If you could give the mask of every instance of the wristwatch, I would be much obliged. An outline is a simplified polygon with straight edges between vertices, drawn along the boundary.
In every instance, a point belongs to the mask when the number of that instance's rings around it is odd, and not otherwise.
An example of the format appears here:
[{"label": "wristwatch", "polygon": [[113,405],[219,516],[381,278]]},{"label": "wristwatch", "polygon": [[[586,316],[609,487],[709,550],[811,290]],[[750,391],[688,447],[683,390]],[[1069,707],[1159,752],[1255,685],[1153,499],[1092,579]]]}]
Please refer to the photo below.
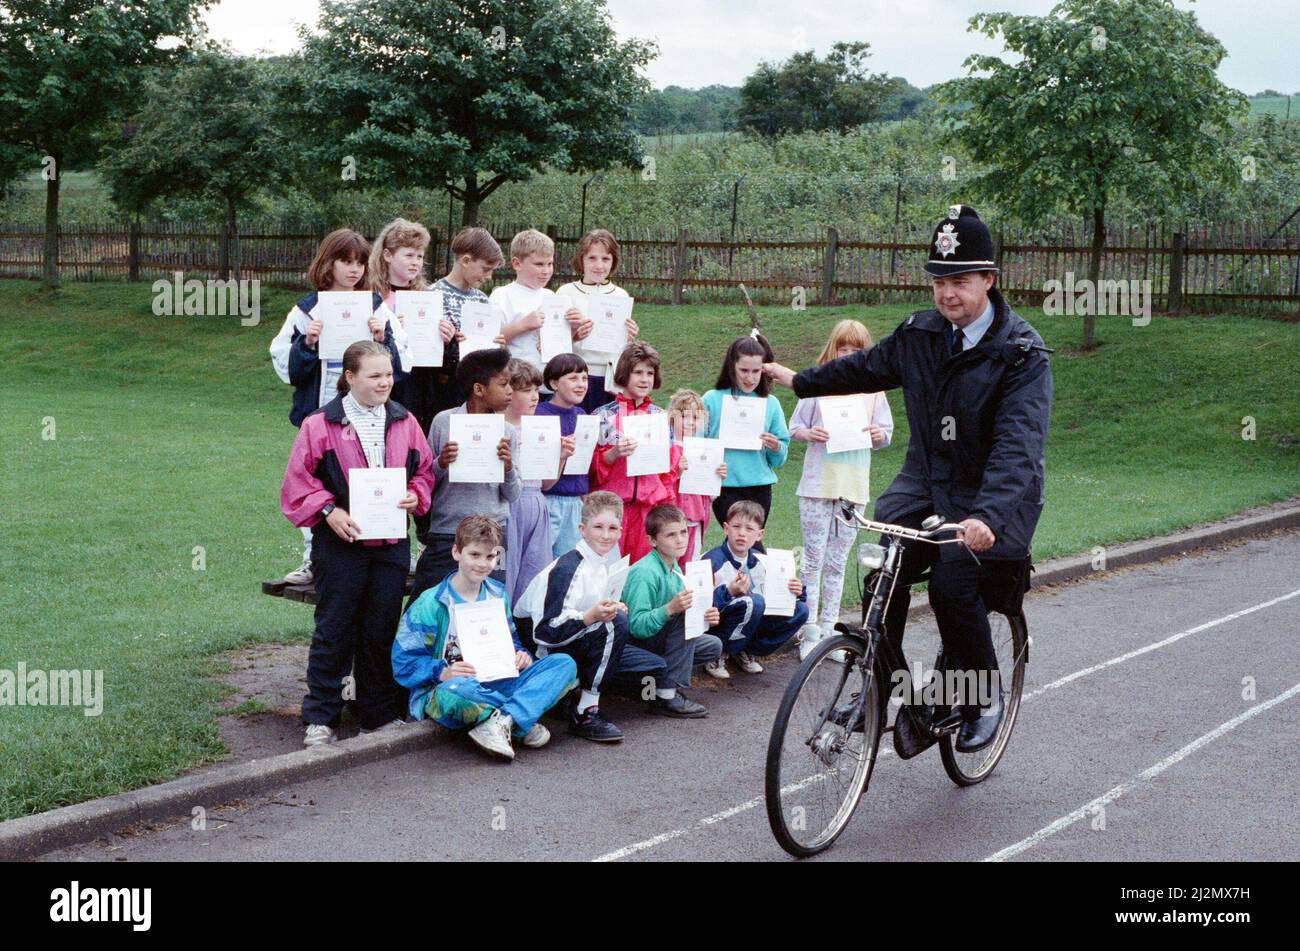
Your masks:
[{"label": "wristwatch", "polygon": [[322,519],[327,519],[331,513],[335,510],[336,506],[332,501],[323,506],[320,512]]}]

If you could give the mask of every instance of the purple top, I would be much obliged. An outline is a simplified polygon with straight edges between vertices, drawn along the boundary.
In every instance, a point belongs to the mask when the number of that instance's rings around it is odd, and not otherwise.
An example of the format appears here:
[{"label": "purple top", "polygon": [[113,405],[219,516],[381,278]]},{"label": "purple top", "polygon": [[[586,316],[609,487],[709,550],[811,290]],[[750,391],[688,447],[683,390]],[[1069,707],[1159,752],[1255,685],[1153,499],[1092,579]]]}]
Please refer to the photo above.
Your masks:
[{"label": "purple top", "polygon": [[[584,413],[581,406],[574,406],[567,409],[562,409],[549,402],[538,403],[534,415],[557,416],[560,420],[562,437],[572,435],[576,429],[576,418]],[[585,496],[589,490],[589,478],[587,474],[580,475],[562,475],[546,493],[562,496]]]}]

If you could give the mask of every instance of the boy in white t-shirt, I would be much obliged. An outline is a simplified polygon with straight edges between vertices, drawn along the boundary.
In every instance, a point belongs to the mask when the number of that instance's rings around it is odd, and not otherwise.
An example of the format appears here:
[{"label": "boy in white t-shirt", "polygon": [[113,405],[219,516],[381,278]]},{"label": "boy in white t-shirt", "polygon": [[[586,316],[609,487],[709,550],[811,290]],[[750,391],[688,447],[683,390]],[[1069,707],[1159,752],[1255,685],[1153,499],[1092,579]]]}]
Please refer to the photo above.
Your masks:
[{"label": "boy in white t-shirt", "polygon": [[[506,322],[502,329],[511,356],[525,361],[541,371],[543,367],[539,329],[543,323],[542,303],[556,294],[546,287],[554,272],[554,243],[547,235],[529,228],[515,235],[511,243],[511,264],[516,273],[515,281],[492,291],[488,300],[503,311]],[[575,340],[590,332],[590,325],[575,307],[571,306],[566,314]]]}]

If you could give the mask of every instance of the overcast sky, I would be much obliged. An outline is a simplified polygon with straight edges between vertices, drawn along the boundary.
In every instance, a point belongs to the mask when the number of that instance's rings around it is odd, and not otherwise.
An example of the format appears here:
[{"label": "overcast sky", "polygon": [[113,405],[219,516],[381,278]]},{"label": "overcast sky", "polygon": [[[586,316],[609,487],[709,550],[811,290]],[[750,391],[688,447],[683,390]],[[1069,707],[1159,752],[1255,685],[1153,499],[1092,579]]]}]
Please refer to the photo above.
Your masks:
[{"label": "overcast sky", "polygon": [[[871,69],[901,76],[921,87],[964,74],[960,63],[973,51],[999,52],[999,45],[965,31],[971,14],[999,10],[1039,15],[1049,12],[1055,0],[817,0],[607,0],[617,33],[658,41],[661,53],[646,71],[655,88],[673,84],[692,88],[712,84],[739,85],[760,60],[780,61],[799,48],[825,53],[835,41],[867,40],[872,47]],[[1177,7],[1196,10],[1200,23],[1223,43],[1228,53],[1218,72],[1224,82],[1249,94],[1271,87],[1285,93],[1300,92],[1300,72],[1296,68],[1296,53],[1300,51],[1300,23],[1295,0],[1177,0]],[[316,23],[318,0],[221,0],[206,14],[210,32],[242,53],[285,53],[298,47],[298,25]]]}]

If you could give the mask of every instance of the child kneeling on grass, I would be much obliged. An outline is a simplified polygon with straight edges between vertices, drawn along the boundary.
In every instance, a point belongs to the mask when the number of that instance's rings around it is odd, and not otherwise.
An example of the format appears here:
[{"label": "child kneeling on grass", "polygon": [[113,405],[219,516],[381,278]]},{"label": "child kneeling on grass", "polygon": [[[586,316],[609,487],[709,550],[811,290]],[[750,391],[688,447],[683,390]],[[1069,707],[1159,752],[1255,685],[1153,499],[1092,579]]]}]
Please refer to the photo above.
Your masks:
[{"label": "child kneeling on grass", "polygon": [[[501,527],[487,516],[470,515],[458,523],[452,554],[458,568],[434,587],[421,594],[402,617],[392,649],[392,664],[395,681],[409,689],[409,714],[416,719],[428,717],[449,730],[469,729],[468,737],[489,754],[513,761],[512,736],[531,748],[543,747],[550,739],[549,730],[539,722],[541,716],[577,685],[576,665],[571,657],[559,653],[536,660],[520,646],[504,585],[490,576],[502,552],[503,538]],[[458,643],[453,607],[460,603],[499,599],[515,645],[518,676],[484,683],[476,679],[474,667],[462,659]]]},{"label": "child kneeling on grass", "polygon": [[723,526],[725,542],[704,555],[712,565],[715,586],[713,603],[720,613],[720,620],[715,630],[723,645],[725,652],[704,670],[718,679],[727,679],[726,658],[731,655],[744,672],[755,674],[764,672],[755,657],[774,653],[803,627],[809,617],[803,583],[797,578],[790,578],[789,589],[797,598],[792,616],[765,616],[766,606],[764,596],[765,566],[753,550],[764,536],[765,517],[762,506],[755,501],[741,500],[730,505]]},{"label": "child kneeling on grass", "polygon": [[[692,592],[684,588],[684,577],[678,561],[688,547],[690,531],[685,515],[674,505],[663,504],[652,507],[645,518],[645,528],[653,549],[631,567],[623,592],[629,615],[629,631],[636,645],[664,658],[667,668],[664,681],[656,683],[655,698],[650,705],[651,712],[678,718],[698,718],[707,716],[707,708],[683,695],[680,688],[689,686],[693,665],[715,662],[722,654],[722,642],[716,637],[706,633],[687,641],[685,635],[685,613],[692,605]],[[719,624],[719,611],[710,606],[704,613],[705,624],[711,626]]]}]

